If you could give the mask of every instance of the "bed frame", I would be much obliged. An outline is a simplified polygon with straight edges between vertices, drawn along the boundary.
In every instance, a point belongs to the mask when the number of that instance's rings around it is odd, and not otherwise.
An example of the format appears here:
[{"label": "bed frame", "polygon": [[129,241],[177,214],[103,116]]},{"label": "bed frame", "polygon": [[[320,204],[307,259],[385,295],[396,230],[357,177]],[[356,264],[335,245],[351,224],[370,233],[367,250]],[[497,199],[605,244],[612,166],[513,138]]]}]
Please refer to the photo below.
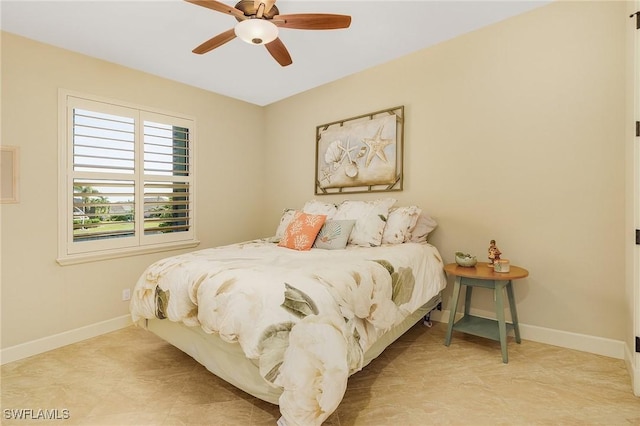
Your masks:
[{"label": "bed frame", "polygon": [[[152,319],[146,319],[146,325],[147,329],[166,341],[189,355],[217,376],[238,388],[260,399],[277,405],[282,390],[265,381],[259,373],[257,362],[246,358],[239,344],[226,342],[214,334],[207,334],[199,327],[188,327],[183,324],[166,320]],[[435,309],[441,309],[442,296],[440,292],[428,302],[380,337],[364,354],[364,367],[377,357],[391,344],[415,324],[424,318],[424,324],[430,327],[429,314]]]}]

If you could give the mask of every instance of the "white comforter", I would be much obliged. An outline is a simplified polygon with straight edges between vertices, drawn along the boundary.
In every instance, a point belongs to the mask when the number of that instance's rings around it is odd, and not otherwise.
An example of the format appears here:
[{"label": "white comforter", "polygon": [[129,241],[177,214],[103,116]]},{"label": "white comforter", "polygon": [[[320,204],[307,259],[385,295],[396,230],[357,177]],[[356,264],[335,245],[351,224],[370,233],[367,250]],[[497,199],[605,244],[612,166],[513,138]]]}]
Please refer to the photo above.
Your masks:
[{"label": "white comforter", "polygon": [[349,246],[344,250],[313,250],[302,252],[280,247],[263,239],[249,242],[198,251],[165,259],[152,264],[142,275],[136,284],[130,305],[133,321],[141,325],[144,318],[165,318],[191,326],[199,326],[208,333],[215,333],[225,340],[239,344],[248,358],[256,360],[262,376],[271,384],[283,390],[279,403],[282,416],[288,425],[319,425],[336,409],[344,395],[348,376],[362,367],[364,353],[384,332],[420,307],[444,288],[446,284],[442,260],[436,248],[428,244],[409,243],[371,248]]}]

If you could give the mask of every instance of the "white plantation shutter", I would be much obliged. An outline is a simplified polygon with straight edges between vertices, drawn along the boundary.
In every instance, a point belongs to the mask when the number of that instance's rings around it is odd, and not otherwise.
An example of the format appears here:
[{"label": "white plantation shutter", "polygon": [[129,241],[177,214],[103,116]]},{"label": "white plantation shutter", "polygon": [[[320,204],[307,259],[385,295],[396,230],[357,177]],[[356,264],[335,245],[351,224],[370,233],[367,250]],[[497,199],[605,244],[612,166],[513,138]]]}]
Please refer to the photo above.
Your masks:
[{"label": "white plantation shutter", "polygon": [[[135,207],[135,119],[130,116],[110,114],[75,107],[71,109],[73,124],[72,135],[73,217],[73,242],[96,241],[94,240],[126,237],[130,238],[135,237]],[[132,113],[131,111],[121,110],[120,114]]]},{"label": "white plantation shutter", "polygon": [[65,109],[64,137],[61,141],[61,157],[64,161],[64,178],[60,212],[61,220],[60,230],[61,240],[59,258],[95,253],[116,254],[121,250],[160,248],[182,242],[196,243],[193,224],[194,218],[193,143],[194,123],[192,119],[66,94],[62,95]]},{"label": "white plantation shutter", "polygon": [[191,227],[192,215],[191,203],[192,195],[192,181],[189,128],[177,125],[171,125],[155,120],[163,118],[157,116],[151,117],[147,115],[150,119],[144,121],[144,142],[143,167],[144,175],[143,192],[144,232],[145,236],[163,235],[188,233]]}]

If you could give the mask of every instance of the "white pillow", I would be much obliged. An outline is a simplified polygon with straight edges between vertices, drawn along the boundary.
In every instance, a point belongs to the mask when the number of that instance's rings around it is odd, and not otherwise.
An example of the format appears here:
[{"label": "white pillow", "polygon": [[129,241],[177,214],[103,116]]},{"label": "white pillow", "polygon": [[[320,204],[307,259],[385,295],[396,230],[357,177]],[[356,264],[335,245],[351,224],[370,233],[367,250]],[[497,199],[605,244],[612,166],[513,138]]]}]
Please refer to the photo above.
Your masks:
[{"label": "white pillow", "polygon": [[284,209],[283,213],[276,231],[275,239],[279,241],[284,237],[285,231],[292,220],[295,214],[295,209]]},{"label": "white pillow", "polygon": [[337,209],[336,205],[331,203],[325,203],[320,201],[314,200],[310,200],[304,204],[302,211],[309,214],[320,215],[327,215],[327,220],[331,220],[336,213]]},{"label": "white pillow", "polygon": [[437,226],[436,221],[425,213],[421,213],[418,218],[418,220],[411,234],[410,242],[426,242],[428,236]]},{"label": "white pillow", "polygon": [[391,209],[383,232],[382,243],[389,244],[400,244],[410,240],[412,231],[416,225],[419,216],[422,210],[416,206],[409,206],[407,207],[400,207]]},{"label": "white pillow", "polygon": [[356,220],[355,225],[349,237],[349,244],[367,247],[373,247],[381,245],[385,225],[389,215],[389,210],[397,200],[390,198],[366,202],[368,201],[356,201],[346,200],[339,205],[333,220]]}]

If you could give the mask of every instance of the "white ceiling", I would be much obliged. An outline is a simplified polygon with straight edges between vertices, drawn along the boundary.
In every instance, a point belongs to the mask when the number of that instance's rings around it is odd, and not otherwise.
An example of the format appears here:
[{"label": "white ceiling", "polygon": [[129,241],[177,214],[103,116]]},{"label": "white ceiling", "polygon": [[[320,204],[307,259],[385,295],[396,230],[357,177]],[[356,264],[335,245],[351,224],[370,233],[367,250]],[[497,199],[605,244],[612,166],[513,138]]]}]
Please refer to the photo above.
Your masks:
[{"label": "white ceiling", "polygon": [[[332,13],[352,15],[352,23],[349,29],[321,31],[280,29],[280,38],[289,50],[294,64],[284,68],[277,64],[263,46],[253,46],[236,39],[204,55],[192,54],[192,49],[217,34],[231,28],[237,21],[231,16],[178,0],[134,0],[66,1],[1,0],[0,5],[0,20],[2,30],[81,53],[262,106],[321,85],[546,4],[548,0],[523,1],[517,0],[483,1],[424,0],[402,1],[357,0],[343,1],[282,0],[276,2],[281,14],[298,13]],[[222,0],[233,6],[236,1]]]}]

